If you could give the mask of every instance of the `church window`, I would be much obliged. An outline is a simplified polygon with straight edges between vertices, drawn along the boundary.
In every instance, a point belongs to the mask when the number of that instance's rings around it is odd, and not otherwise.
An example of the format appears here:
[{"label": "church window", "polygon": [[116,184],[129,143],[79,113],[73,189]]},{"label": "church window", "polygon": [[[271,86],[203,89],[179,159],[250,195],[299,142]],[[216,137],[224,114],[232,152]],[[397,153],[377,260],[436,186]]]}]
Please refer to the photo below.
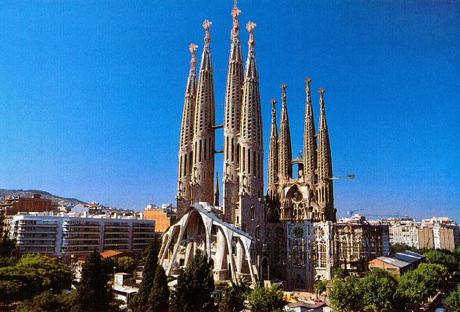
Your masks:
[{"label": "church window", "polygon": [[208,159],[207,158],[207,139],[205,139],[204,142],[204,160]]},{"label": "church window", "polygon": [[251,172],[251,152],[248,148],[247,162],[249,163],[247,163],[248,167],[248,174],[252,173]]}]

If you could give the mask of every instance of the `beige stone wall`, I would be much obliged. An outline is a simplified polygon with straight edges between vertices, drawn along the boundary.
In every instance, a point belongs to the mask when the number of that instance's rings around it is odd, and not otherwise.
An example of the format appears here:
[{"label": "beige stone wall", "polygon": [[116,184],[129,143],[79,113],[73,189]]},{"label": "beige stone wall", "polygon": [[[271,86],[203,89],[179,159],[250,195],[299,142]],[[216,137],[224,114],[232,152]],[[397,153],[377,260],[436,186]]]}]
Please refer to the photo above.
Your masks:
[{"label": "beige stone wall", "polygon": [[431,228],[420,228],[418,231],[418,239],[419,243],[418,248],[421,249],[430,249],[434,248],[434,241],[433,232]]}]

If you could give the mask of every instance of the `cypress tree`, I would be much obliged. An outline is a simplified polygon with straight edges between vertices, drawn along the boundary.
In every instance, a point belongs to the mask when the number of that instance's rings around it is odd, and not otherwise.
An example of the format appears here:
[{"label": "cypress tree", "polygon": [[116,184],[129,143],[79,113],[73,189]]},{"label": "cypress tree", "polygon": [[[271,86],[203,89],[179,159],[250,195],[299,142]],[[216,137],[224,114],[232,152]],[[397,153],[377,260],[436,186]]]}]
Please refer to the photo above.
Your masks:
[{"label": "cypress tree", "polygon": [[158,241],[155,239],[149,247],[147,255],[144,266],[142,281],[140,285],[139,290],[136,296],[132,300],[130,304],[131,309],[135,312],[144,312],[147,305],[150,293],[154,282],[156,269],[158,260],[158,254],[159,250],[158,245]]},{"label": "cypress tree", "polygon": [[205,255],[197,254],[187,268],[179,276],[174,298],[174,311],[181,312],[214,312],[216,309],[212,295],[215,288],[212,274],[211,263]]},{"label": "cypress tree", "polygon": [[111,288],[107,286],[108,278],[107,273],[102,264],[101,257],[97,251],[94,251],[87,256],[82,269],[82,278],[80,284],[77,288],[75,304],[72,308],[72,312],[96,312],[109,311],[111,310],[112,294]]},{"label": "cypress tree", "polygon": [[157,265],[155,276],[152,288],[149,296],[148,303],[148,307],[147,312],[167,312],[169,309],[169,297],[170,293],[167,282],[167,278],[164,270],[161,265]]}]

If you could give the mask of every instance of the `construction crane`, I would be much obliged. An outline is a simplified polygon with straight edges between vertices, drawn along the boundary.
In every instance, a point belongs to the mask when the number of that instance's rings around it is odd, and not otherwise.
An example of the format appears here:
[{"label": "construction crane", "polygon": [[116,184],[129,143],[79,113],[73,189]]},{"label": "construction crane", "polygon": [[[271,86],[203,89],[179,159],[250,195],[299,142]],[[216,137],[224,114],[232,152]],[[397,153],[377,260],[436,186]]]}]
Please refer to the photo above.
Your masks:
[{"label": "construction crane", "polygon": [[348,180],[352,180],[356,178],[355,174],[348,174],[345,176],[334,176],[329,178],[329,180],[344,180],[344,179]]},{"label": "construction crane", "polygon": [[410,218],[410,216],[406,215],[402,215],[398,213],[394,213],[396,214],[384,214],[380,215],[376,214],[365,214],[366,217],[375,218]]}]

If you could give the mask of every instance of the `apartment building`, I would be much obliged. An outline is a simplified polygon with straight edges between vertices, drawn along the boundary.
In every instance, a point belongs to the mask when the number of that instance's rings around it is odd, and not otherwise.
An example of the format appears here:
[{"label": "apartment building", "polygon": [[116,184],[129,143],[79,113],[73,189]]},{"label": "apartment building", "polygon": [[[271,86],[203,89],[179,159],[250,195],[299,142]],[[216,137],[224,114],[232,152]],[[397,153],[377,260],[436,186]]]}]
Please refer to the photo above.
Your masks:
[{"label": "apartment building", "polygon": [[44,212],[53,211],[56,207],[52,200],[47,198],[43,198],[40,194],[34,194],[30,197],[18,196],[14,196],[8,197],[0,203],[0,210],[3,210],[6,216],[14,215],[18,213],[37,212]]},{"label": "apartment building", "polygon": [[420,249],[444,249],[452,251],[458,246],[459,238],[458,240],[459,230],[458,225],[451,219],[444,217],[434,217],[430,219],[425,219],[420,222],[418,222],[413,219],[388,219],[384,221],[389,225],[390,244],[400,244]]},{"label": "apartment building", "polygon": [[62,257],[74,255],[84,255],[94,250],[117,250],[129,252],[141,252],[155,238],[154,227],[154,221],[131,218],[126,218],[99,216],[83,216],[67,214],[54,215],[34,213],[36,214],[19,214],[12,217],[10,224],[12,238],[16,239],[19,253],[39,253]]},{"label": "apartment building", "polygon": [[152,204],[148,204],[144,211],[144,219],[149,220],[155,220],[155,233],[164,233],[176,220],[176,212],[174,208],[173,208],[171,204],[164,204],[159,207]]}]

